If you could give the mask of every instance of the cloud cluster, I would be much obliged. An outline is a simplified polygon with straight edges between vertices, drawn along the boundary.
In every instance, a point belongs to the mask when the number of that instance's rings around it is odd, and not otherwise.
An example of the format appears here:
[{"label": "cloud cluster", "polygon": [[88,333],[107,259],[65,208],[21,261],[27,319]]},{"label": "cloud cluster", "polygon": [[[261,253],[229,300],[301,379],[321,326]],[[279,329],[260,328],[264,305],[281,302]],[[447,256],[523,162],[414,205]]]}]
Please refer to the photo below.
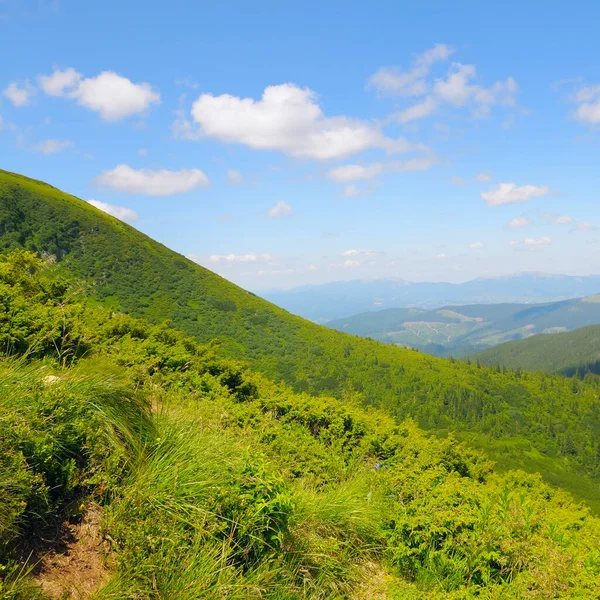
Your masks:
[{"label": "cloud cluster", "polygon": [[375,123],[343,116],[326,117],[319,105],[316,93],[307,88],[302,88],[290,83],[270,86],[265,89],[260,100],[239,97],[227,94],[219,95],[203,94],[192,104],[191,115],[198,129],[194,130],[193,125],[185,120],[176,124],[175,130],[178,135],[191,138],[206,137],[217,139],[224,142],[242,144],[254,149],[279,151],[290,156],[323,160],[343,158],[370,148],[382,149],[388,153],[406,152],[412,146],[405,138],[393,139],[386,137]]},{"label": "cloud cluster", "polygon": [[207,177],[200,169],[182,169],[177,171],[141,169],[137,170],[125,164],[122,164],[101,174],[95,179],[95,183],[129,194],[141,194],[153,196],[169,196],[184,193],[200,187],[205,187],[210,184]]},{"label": "cloud cluster", "polygon": [[146,111],[152,104],[160,103],[160,94],[147,83],[134,83],[128,79],[108,70],[88,79],[71,67],[64,70],[55,69],[52,74],[38,77],[38,84],[47,95],[74,99],[80,105],[95,111],[106,121],[116,121]]},{"label": "cloud cluster", "polygon": [[489,114],[491,106],[497,104],[515,107],[518,85],[512,77],[493,83],[489,88],[476,83],[477,73],[474,65],[455,62],[451,64],[445,76],[434,80],[429,77],[435,63],[447,61],[454,50],[443,44],[438,44],[417,57],[411,70],[405,71],[392,67],[380,68],[368,81],[367,87],[374,88],[379,94],[392,94],[408,97],[421,97],[419,101],[398,112],[394,117],[399,123],[404,124],[425,118],[435,113],[445,104],[459,108],[469,107],[474,117],[484,117]]},{"label": "cloud cluster", "polygon": [[137,221],[138,215],[136,211],[125,207],[118,206],[95,200],[88,200],[88,203],[98,209],[120,220],[131,223]]},{"label": "cloud cluster", "polygon": [[496,206],[517,203],[524,203],[535,197],[542,197],[552,192],[548,186],[525,185],[519,186],[514,183],[501,183],[487,192],[481,192],[480,196],[489,206]]},{"label": "cloud cluster", "polygon": [[577,105],[574,115],[576,119],[584,123],[592,125],[596,125],[600,123],[600,84],[582,87],[574,96],[574,100]]}]

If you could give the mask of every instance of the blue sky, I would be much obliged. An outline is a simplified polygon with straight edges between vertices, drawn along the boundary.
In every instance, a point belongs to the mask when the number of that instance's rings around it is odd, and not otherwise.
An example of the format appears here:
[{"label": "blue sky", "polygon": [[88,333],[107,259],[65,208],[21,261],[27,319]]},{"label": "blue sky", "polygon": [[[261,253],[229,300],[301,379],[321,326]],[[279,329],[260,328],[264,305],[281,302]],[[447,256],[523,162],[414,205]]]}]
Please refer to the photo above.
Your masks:
[{"label": "blue sky", "polygon": [[398,277],[411,280],[454,281],[524,271],[577,274],[600,274],[600,75],[597,68],[600,4],[593,2],[558,3],[504,2],[502,6],[479,2],[249,2],[205,3],[181,2],[0,0],[0,167],[46,181],[128,221],[147,234],[247,288],[257,290],[347,279]]}]

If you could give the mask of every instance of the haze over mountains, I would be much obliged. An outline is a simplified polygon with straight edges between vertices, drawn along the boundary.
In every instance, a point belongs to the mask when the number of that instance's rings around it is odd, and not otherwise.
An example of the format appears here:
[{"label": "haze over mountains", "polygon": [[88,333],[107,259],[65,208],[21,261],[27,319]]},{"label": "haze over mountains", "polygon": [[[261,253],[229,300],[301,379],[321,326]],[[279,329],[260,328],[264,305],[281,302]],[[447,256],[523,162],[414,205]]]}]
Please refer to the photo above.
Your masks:
[{"label": "haze over mountains", "polygon": [[479,278],[460,284],[440,282],[412,282],[395,279],[343,281],[284,290],[274,290],[263,292],[262,297],[295,314],[319,323],[352,316],[360,313],[390,308],[413,307],[424,309],[433,309],[448,305],[500,303],[542,303],[590,296],[600,293],[600,275],[586,276],[554,275],[541,273],[522,273],[504,277]]},{"label": "haze over mountains", "polygon": [[600,323],[600,294],[586,298],[539,304],[485,304],[444,307],[429,311],[417,308],[396,308],[364,313],[347,318],[330,321],[327,326],[342,331],[402,346],[415,348],[434,355],[458,357],[477,352],[504,342],[528,338],[537,334],[553,334]]}]

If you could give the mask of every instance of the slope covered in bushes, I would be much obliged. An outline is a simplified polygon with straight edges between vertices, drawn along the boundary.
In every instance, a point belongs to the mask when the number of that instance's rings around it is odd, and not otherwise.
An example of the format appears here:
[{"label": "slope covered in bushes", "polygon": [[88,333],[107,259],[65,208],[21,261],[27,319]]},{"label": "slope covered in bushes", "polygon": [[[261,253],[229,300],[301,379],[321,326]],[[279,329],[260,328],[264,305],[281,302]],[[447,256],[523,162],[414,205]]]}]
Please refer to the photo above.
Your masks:
[{"label": "slope covered in bushes", "polygon": [[216,345],[203,346],[167,325],[155,325],[86,303],[67,282],[45,275],[42,263],[31,254],[18,253],[0,260],[0,294],[3,304],[1,330],[4,357],[0,359],[0,421],[11,426],[0,428],[0,492],[4,509],[0,514],[0,597],[18,599],[45,597],[30,576],[24,542],[30,547],[55,523],[75,517],[90,500],[103,506],[104,555],[110,578],[92,597],[105,599],[286,598],[549,598],[595,597],[600,591],[600,521],[563,492],[547,486],[539,476],[518,472],[497,474],[484,456],[450,439],[429,438],[410,420],[398,423],[377,409],[364,410],[350,391],[342,400],[296,393],[237,362],[220,356]]},{"label": "slope covered in bushes", "polygon": [[[399,421],[411,416],[421,427],[444,434],[451,430],[471,443],[484,447],[503,468],[520,467],[543,474],[548,481],[562,485],[592,503],[597,502],[596,481],[600,474],[600,422],[599,387],[592,383],[571,382],[561,377],[481,368],[474,364],[438,359],[420,353],[350,336],[304,321],[260,299],[168,249],[129,226],[48,185],[2,171],[0,175],[0,246],[6,249],[23,247],[58,261],[56,272],[67,272],[85,284],[88,294],[108,309],[127,313],[157,323],[167,320],[202,344],[216,339],[221,355],[247,361],[253,369],[273,379],[284,382],[296,392],[339,397],[356,396],[363,405],[382,407]],[[82,354],[87,342],[82,339],[72,352]],[[40,328],[49,327],[48,320],[42,317]],[[50,326],[59,328],[60,320]]]}]

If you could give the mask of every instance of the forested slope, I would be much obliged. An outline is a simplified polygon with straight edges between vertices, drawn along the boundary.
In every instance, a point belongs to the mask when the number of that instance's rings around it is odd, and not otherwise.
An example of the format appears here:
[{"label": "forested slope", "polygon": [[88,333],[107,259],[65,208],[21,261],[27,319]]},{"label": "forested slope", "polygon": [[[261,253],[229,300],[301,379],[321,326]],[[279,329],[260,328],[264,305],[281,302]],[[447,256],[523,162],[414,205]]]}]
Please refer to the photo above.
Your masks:
[{"label": "forested slope", "polygon": [[53,561],[71,566],[53,577],[52,598],[82,598],[77,584],[89,563],[68,556],[78,542],[60,535],[66,524],[76,523],[92,509],[100,513],[97,547],[88,550],[103,567],[103,575],[84,596],[98,600],[147,599],[266,600],[370,598],[409,600],[595,598],[600,592],[600,521],[562,491],[551,488],[536,475],[519,472],[496,474],[486,457],[452,440],[426,436],[410,419],[399,424],[380,410],[365,410],[353,401],[299,394],[219,354],[215,346],[202,346],[168,325],[155,325],[86,303],[78,282],[58,278],[33,254],[20,251],[0,258],[0,521],[0,597],[9,600],[49,600],[45,571]]},{"label": "forested slope", "polygon": [[569,376],[577,375],[583,378],[587,373],[600,374],[600,326],[594,325],[568,332],[550,335],[537,335],[521,341],[505,343],[472,356],[472,360],[478,360],[481,364],[494,366],[498,365],[513,369],[519,368],[530,371],[543,371],[563,374]]},{"label": "forested slope", "polygon": [[503,467],[518,466],[543,473],[547,480],[567,487],[592,503],[597,502],[596,479],[600,473],[600,422],[599,387],[548,375],[506,372],[440,359],[335,332],[293,316],[243,290],[82,201],[45,184],[3,171],[0,175],[0,244],[6,250],[20,246],[59,259],[56,269],[88,282],[88,292],[108,308],[145,318],[155,323],[168,320],[201,343],[217,339],[221,353],[248,361],[253,368],[276,380],[283,380],[296,391],[356,398],[365,404],[384,407],[398,420],[413,416],[423,427],[442,433],[452,430],[472,443],[484,447]]}]

